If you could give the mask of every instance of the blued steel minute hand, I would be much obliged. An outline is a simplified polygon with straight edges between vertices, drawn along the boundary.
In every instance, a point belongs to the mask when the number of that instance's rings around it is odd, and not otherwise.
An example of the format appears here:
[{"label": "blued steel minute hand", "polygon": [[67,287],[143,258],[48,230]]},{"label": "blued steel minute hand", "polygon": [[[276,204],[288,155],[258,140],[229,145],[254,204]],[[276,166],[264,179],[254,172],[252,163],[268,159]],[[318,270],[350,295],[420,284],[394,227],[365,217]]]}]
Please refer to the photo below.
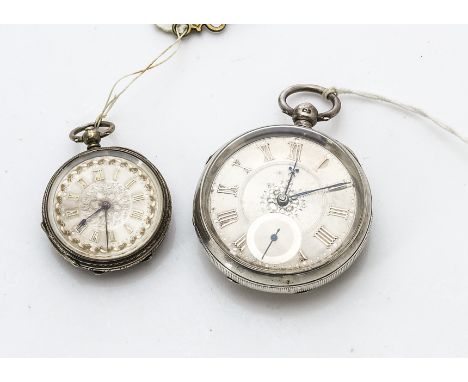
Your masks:
[{"label": "blued steel minute hand", "polygon": [[290,175],[286,188],[284,194],[287,195],[289,188],[291,184],[292,179],[299,171],[300,170],[296,169],[298,160],[296,158],[295,164],[294,162],[294,167],[289,167]]},{"label": "blued steel minute hand", "polygon": [[326,190],[330,192],[339,191],[344,189],[352,185],[352,182],[343,182],[315,189],[301,192],[290,196],[291,199],[295,199],[301,196],[303,196],[311,194],[319,191]]}]

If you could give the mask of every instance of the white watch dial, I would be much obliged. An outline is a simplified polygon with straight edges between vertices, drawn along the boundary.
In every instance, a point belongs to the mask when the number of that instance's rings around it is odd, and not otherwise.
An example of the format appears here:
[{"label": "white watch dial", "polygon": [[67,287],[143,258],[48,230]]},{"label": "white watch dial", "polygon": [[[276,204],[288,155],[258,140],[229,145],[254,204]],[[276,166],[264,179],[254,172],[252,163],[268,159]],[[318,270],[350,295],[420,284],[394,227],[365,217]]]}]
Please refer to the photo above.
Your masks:
[{"label": "white watch dial", "polygon": [[211,186],[209,201],[210,217],[218,240],[224,245],[235,260],[250,268],[268,273],[300,273],[318,267],[332,260],[344,243],[349,240],[357,209],[356,193],[352,177],[340,160],[324,147],[308,139],[282,135],[257,140],[242,147],[225,160],[217,172]]},{"label": "white watch dial", "polygon": [[51,226],[62,243],[83,257],[95,260],[109,260],[121,258],[133,253],[146,244],[161,222],[162,216],[162,187],[151,169],[138,159],[118,152],[109,151],[105,153],[98,153],[90,158],[76,161],[68,166],[59,174],[50,191],[48,208]]},{"label": "white watch dial", "polygon": [[271,213],[263,215],[254,221],[250,226],[247,232],[246,241],[247,247],[252,255],[259,260],[267,264],[279,264],[287,262],[294,258],[300,250],[302,241],[302,235],[298,225],[294,220],[286,215],[279,213]]}]

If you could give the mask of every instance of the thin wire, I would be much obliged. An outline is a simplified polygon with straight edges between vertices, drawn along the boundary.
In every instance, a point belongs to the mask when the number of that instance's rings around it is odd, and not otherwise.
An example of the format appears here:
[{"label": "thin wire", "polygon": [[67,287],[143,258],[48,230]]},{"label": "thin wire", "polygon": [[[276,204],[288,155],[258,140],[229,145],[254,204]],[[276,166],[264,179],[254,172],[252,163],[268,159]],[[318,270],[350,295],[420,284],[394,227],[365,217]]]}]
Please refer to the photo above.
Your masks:
[{"label": "thin wire", "polygon": [[422,117],[427,119],[442,129],[458,138],[464,143],[468,144],[468,137],[463,136],[462,134],[452,127],[437,119],[433,117],[426,112],[420,108],[411,105],[405,104],[400,102],[377,94],[366,92],[360,91],[356,91],[351,89],[343,88],[330,87],[322,93],[323,97],[328,98],[328,95],[332,93],[341,94],[349,94],[359,96],[368,99],[381,102],[387,103],[397,107],[408,112],[416,114]]},{"label": "thin wire", "polygon": [[[145,73],[150,70],[155,68],[161,65],[170,59],[175,55],[178,50],[181,40],[184,36],[184,34],[178,34],[176,41],[171,44],[165,49],[154,59],[144,68],[135,72],[126,75],[120,78],[115,82],[110,91],[101,112],[97,117],[94,124],[94,128],[98,128],[100,125],[103,119],[105,119],[110,111],[113,107],[119,98],[133,83]],[[125,87],[120,91],[116,92],[116,88],[117,88],[121,81],[133,77]],[[159,61],[163,56],[171,50],[173,50],[168,56]]]}]

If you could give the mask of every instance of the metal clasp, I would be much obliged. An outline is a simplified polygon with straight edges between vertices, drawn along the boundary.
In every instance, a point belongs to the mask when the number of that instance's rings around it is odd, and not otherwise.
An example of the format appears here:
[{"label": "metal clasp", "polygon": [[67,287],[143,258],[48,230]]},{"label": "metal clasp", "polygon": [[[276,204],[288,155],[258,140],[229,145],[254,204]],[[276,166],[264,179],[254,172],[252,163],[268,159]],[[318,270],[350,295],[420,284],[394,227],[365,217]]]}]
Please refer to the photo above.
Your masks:
[{"label": "metal clasp", "polygon": [[[312,128],[317,122],[327,121],[337,115],[341,108],[341,102],[336,92],[332,92],[328,89],[317,85],[295,85],[285,89],[279,96],[278,101],[280,107],[283,112],[293,118],[295,125]],[[332,108],[325,112],[319,113],[315,107],[310,103],[302,103],[294,108],[288,105],[287,98],[291,95],[300,92],[310,92],[324,96],[332,103]]]},{"label": "metal clasp", "polygon": [[88,149],[91,149],[96,147],[100,147],[100,142],[102,138],[107,136],[114,132],[115,128],[114,123],[107,121],[101,121],[98,127],[95,126],[95,122],[90,123],[83,126],[78,127],[72,130],[69,135],[69,138],[73,141],[77,143],[81,143],[82,142],[86,144]]},{"label": "metal clasp", "polygon": [[192,31],[201,32],[204,27],[212,32],[219,32],[225,29],[226,24],[217,24],[219,25],[213,24],[173,24],[172,29],[173,33],[177,36],[182,36],[184,37],[190,34]]}]

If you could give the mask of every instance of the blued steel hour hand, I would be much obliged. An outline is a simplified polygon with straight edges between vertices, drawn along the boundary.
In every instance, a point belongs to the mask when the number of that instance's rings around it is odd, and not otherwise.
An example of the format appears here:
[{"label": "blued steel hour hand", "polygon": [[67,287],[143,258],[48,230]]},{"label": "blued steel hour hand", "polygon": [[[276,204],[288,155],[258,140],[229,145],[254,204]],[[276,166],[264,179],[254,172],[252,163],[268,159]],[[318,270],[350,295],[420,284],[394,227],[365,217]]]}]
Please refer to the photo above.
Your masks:
[{"label": "blued steel hour hand", "polygon": [[289,188],[291,184],[292,179],[299,171],[300,170],[296,168],[297,166],[297,160],[298,162],[297,158],[296,160],[293,167],[289,167],[290,175],[290,177],[288,181],[287,186],[284,193],[287,195]]},{"label": "blued steel hour hand", "polygon": [[311,194],[320,191],[324,191],[333,192],[342,190],[347,188],[351,186],[353,182],[340,182],[342,183],[338,183],[331,185],[310,190],[304,191],[290,196],[290,199],[295,199],[299,197]]},{"label": "blued steel hour hand", "polygon": [[277,200],[278,205],[283,206],[287,205],[289,201],[288,192],[293,178],[299,171],[300,170],[296,168],[298,160],[296,158],[296,160],[293,167],[289,167],[289,170],[290,176],[286,187],[284,193],[278,195]]},{"label": "blued steel hour hand", "polygon": [[84,226],[86,225],[89,219],[90,219],[100,212],[104,210],[107,211],[110,207],[111,206],[109,202],[105,201],[103,203],[102,201],[100,208],[96,210],[96,211],[86,218],[81,220],[78,224],[76,228],[79,230]]}]

